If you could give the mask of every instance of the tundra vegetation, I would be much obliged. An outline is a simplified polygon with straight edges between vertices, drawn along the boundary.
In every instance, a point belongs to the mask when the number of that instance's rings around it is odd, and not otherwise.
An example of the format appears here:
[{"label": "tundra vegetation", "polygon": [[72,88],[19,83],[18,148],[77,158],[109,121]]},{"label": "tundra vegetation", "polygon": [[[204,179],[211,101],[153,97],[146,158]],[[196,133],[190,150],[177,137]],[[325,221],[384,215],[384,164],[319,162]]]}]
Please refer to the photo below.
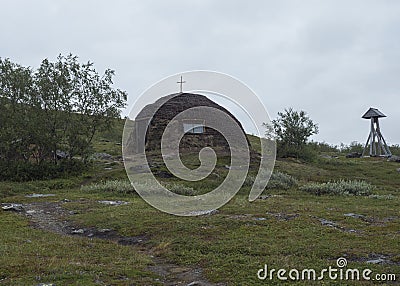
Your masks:
[{"label": "tundra vegetation", "polygon": [[[0,196],[1,204],[9,210],[0,210],[0,285],[38,285],[42,283],[61,285],[172,285],[179,282],[189,284],[195,281],[202,281],[208,285],[281,285],[281,280],[259,281],[256,272],[266,264],[271,268],[322,269],[336,266],[336,258],[343,257],[347,258],[349,268],[370,269],[375,273],[395,273],[400,280],[400,233],[400,182],[399,163],[381,158],[346,158],[347,153],[357,151],[360,146],[356,141],[349,146],[332,146],[326,143],[303,141],[301,151],[307,148],[310,156],[278,156],[271,180],[260,198],[253,202],[248,202],[248,194],[257,174],[257,162],[252,162],[244,185],[230,202],[215,212],[195,217],[179,217],[160,212],[149,205],[138,196],[127,178],[121,157],[121,137],[124,120],[116,118],[118,108],[123,105],[125,93],[111,88],[111,74],[97,77],[91,64],[78,64],[74,56],[60,57],[53,64],[46,60],[36,72],[2,59],[1,64],[1,139],[0,143],[1,169]],[[161,183],[184,195],[197,195],[210,191],[222,182],[228,171],[229,158],[220,158],[209,179],[196,182],[183,182],[173,177],[160,178]],[[93,89],[110,98],[97,109],[76,111],[70,104],[79,106],[79,96],[72,91],[79,86],[88,93]],[[30,174],[21,176],[32,168],[41,168],[42,164],[55,166],[61,170],[58,177],[45,175],[33,181]],[[53,105],[51,98],[30,102],[30,97],[22,94],[36,94],[38,89],[57,91],[63,100]],[[13,93],[18,100],[4,93],[9,86],[3,74],[4,70],[12,74],[20,85]],[[73,79],[73,73],[81,73],[98,84],[93,85],[76,79],[71,82],[62,80],[67,73]],[[198,160],[190,155],[183,160],[189,169],[198,166]],[[166,171],[165,167],[154,159],[153,173],[160,174]],[[249,135],[250,144],[259,152],[259,138]],[[95,133],[90,127],[95,122],[105,122]],[[65,94],[74,94],[77,102],[67,103]],[[297,285],[321,285],[310,281],[293,281]],[[398,156],[400,147],[392,146],[391,151]],[[326,279],[323,283],[327,285],[342,283]],[[359,285],[359,281],[343,281],[347,285]],[[82,164],[83,168],[66,166],[62,164]],[[71,126],[64,125],[66,116],[73,122]],[[13,121],[6,116],[16,120],[16,128],[8,128]],[[64,151],[66,156],[55,157],[57,152]],[[40,126],[40,118],[45,118],[45,126]],[[77,143],[73,139],[73,133],[79,134]],[[42,194],[51,196],[26,196],[30,194]],[[373,281],[362,281],[366,285],[373,285]],[[24,125],[34,133],[24,132]],[[24,111],[25,116],[16,116]],[[14,173],[5,173],[12,169]]]}]

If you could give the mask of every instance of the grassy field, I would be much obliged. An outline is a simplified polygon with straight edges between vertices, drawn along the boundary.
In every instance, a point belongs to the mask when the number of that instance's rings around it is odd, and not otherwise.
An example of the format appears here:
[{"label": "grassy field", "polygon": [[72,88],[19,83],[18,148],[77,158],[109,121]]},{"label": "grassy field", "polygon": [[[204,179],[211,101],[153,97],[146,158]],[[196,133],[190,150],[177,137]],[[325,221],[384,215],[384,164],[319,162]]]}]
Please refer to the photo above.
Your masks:
[{"label": "grassy field", "polygon": [[[151,207],[134,193],[102,190],[94,188],[85,190],[81,187],[109,180],[128,181],[122,163],[118,159],[120,147],[111,135],[96,140],[95,148],[97,152],[106,152],[115,156],[113,160],[97,160],[92,169],[80,177],[22,183],[0,182],[0,197],[2,203],[21,203],[26,209],[40,206],[57,207],[58,215],[53,214],[53,209],[44,209],[41,215],[36,215],[37,220],[47,218],[53,227],[48,229],[25,212],[0,211],[0,285],[37,285],[41,283],[53,283],[57,285],[187,285],[192,281],[204,281],[194,285],[266,285],[280,285],[284,283],[276,278],[262,281],[257,278],[257,271],[266,264],[269,268],[300,269],[312,268],[318,271],[329,266],[336,267],[336,260],[340,257],[347,258],[348,268],[371,269],[373,273],[396,274],[397,281],[387,284],[400,283],[400,173],[396,170],[400,164],[372,158],[355,159],[337,158],[319,158],[312,163],[303,163],[294,159],[277,160],[275,170],[288,174],[297,179],[299,185],[286,189],[266,189],[262,198],[250,203],[247,199],[250,187],[246,186],[226,205],[214,213],[196,217],[179,217],[163,213]],[[373,185],[373,196],[340,196],[326,195],[318,196],[298,189],[311,182],[326,182],[340,179],[365,181]],[[378,281],[363,281],[357,282],[326,279],[322,281],[288,281],[287,284],[313,285],[372,285]],[[55,196],[40,198],[29,198],[24,195],[33,193],[55,194]],[[129,202],[122,205],[109,205],[98,202],[106,200]],[[222,168],[216,172],[219,179],[226,171]],[[120,243],[128,239],[136,239],[134,243]],[[208,188],[203,183],[192,188]],[[113,235],[98,235],[102,230]]]}]

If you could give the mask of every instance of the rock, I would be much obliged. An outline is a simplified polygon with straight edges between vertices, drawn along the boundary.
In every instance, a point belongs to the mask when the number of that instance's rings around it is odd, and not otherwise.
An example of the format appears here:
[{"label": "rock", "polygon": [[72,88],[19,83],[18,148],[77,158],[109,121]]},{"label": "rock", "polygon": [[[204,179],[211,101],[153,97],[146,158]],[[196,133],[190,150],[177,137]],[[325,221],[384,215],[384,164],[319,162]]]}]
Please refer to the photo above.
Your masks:
[{"label": "rock", "polygon": [[114,159],[116,162],[123,162],[124,160],[125,159],[121,156],[115,156]]},{"label": "rock", "polygon": [[192,216],[209,215],[213,215],[218,213],[220,211],[216,210],[203,210],[199,211],[193,211],[185,214],[185,215]]},{"label": "rock", "polygon": [[266,212],[266,214],[274,217],[279,220],[286,221],[288,221],[296,218],[300,216],[300,215],[296,213],[294,214],[277,213]]},{"label": "rock", "polygon": [[25,195],[26,198],[35,198],[50,197],[55,196],[55,194],[28,194],[30,195]]},{"label": "rock", "polygon": [[344,214],[344,216],[349,217],[360,219],[361,218],[365,218],[365,216],[363,215],[352,213],[348,213]]},{"label": "rock", "polygon": [[353,152],[348,154],[347,153],[346,158],[360,158],[362,155],[362,153],[357,152]]},{"label": "rock", "polygon": [[386,255],[374,253],[370,253],[366,259],[364,260],[366,263],[373,264],[379,264],[392,263],[388,257]]},{"label": "rock", "polygon": [[175,158],[179,156],[179,154],[178,154],[175,152],[176,153],[162,154],[163,159],[166,159]]},{"label": "rock", "polygon": [[270,195],[262,195],[258,197],[258,199],[263,200],[265,200],[269,198],[280,198],[284,196],[280,195],[276,195],[272,194]]},{"label": "rock", "polygon": [[129,167],[129,170],[132,172],[137,173],[135,174],[140,173],[146,173],[148,168],[148,166],[146,165],[137,165]]},{"label": "rock", "polygon": [[400,157],[398,156],[392,155],[394,156],[389,157],[387,161],[392,162],[396,162],[400,163]]},{"label": "rock", "polygon": [[227,217],[231,219],[240,220],[247,220],[253,217],[252,216],[251,214],[239,214],[241,215],[237,214],[239,215],[228,215]]},{"label": "rock", "polygon": [[200,281],[194,281],[190,283],[185,286],[206,286],[206,284]]},{"label": "rock", "polygon": [[60,150],[56,150],[56,153],[57,159],[64,159],[69,157],[69,153],[65,151]]},{"label": "rock", "polygon": [[1,204],[3,205],[2,208],[4,211],[11,211],[22,212],[24,209],[22,204],[10,203],[4,203],[6,204]]},{"label": "rock", "polygon": [[143,238],[141,237],[124,237],[118,240],[118,244],[123,245],[135,245],[143,242]]},{"label": "rock", "polygon": [[95,159],[104,160],[111,160],[113,158],[112,155],[111,155],[107,153],[95,153],[91,156]]},{"label": "rock", "polygon": [[233,166],[225,165],[224,167],[229,170],[242,170],[246,168],[246,166],[240,166],[242,165],[237,166]]},{"label": "rock", "polygon": [[323,226],[336,227],[337,227],[337,224],[335,222],[321,218],[320,220],[319,218],[319,220]]},{"label": "rock", "polygon": [[385,263],[386,261],[386,260],[382,258],[377,258],[379,259],[374,259],[366,261],[366,263],[373,264],[378,264]]},{"label": "rock", "polygon": [[259,221],[263,221],[267,219],[263,217],[257,217],[259,218],[254,218],[254,220]]},{"label": "rock", "polygon": [[263,200],[265,200],[271,197],[270,195],[262,195],[258,197],[258,199]]},{"label": "rock", "polygon": [[84,233],[84,229],[76,229],[78,230],[74,230],[70,233],[73,234],[83,234]]},{"label": "rock", "polygon": [[154,171],[154,175],[157,177],[162,178],[171,178],[175,176],[170,173],[171,172],[163,171],[156,171],[155,173]]},{"label": "rock", "polygon": [[111,205],[116,206],[125,205],[129,204],[129,202],[123,201],[119,201],[105,200],[101,200],[103,201],[98,201],[99,203],[107,205]]}]

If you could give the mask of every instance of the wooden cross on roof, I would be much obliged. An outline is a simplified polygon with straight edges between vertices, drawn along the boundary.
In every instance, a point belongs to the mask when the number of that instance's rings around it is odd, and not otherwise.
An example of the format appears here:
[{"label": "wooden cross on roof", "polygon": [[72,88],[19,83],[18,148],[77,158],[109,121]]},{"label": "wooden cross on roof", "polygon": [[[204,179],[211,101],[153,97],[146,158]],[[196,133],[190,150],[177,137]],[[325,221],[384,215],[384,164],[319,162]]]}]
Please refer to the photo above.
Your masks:
[{"label": "wooden cross on roof", "polygon": [[185,81],[183,81],[183,77],[181,75],[180,79],[181,80],[176,83],[180,84],[180,93],[184,92],[183,91],[183,84],[187,82]]}]

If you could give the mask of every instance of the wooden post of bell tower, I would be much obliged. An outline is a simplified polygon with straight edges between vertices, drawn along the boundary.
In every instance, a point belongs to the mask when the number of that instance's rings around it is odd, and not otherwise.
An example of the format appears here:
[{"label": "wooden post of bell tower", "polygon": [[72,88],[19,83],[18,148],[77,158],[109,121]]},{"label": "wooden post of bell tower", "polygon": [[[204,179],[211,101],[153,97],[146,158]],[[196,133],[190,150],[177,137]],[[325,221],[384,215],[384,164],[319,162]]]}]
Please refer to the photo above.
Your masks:
[{"label": "wooden post of bell tower", "polygon": [[365,119],[370,119],[370,132],[363,152],[362,156],[368,156],[365,154],[369,153],[369,156],[374,157],[378,156],[385,157],[391,157],[392,155],[381,132],[379,122],[379,118],[386,117],[382,112],[375,108],[371,108],[361,117]]}]

